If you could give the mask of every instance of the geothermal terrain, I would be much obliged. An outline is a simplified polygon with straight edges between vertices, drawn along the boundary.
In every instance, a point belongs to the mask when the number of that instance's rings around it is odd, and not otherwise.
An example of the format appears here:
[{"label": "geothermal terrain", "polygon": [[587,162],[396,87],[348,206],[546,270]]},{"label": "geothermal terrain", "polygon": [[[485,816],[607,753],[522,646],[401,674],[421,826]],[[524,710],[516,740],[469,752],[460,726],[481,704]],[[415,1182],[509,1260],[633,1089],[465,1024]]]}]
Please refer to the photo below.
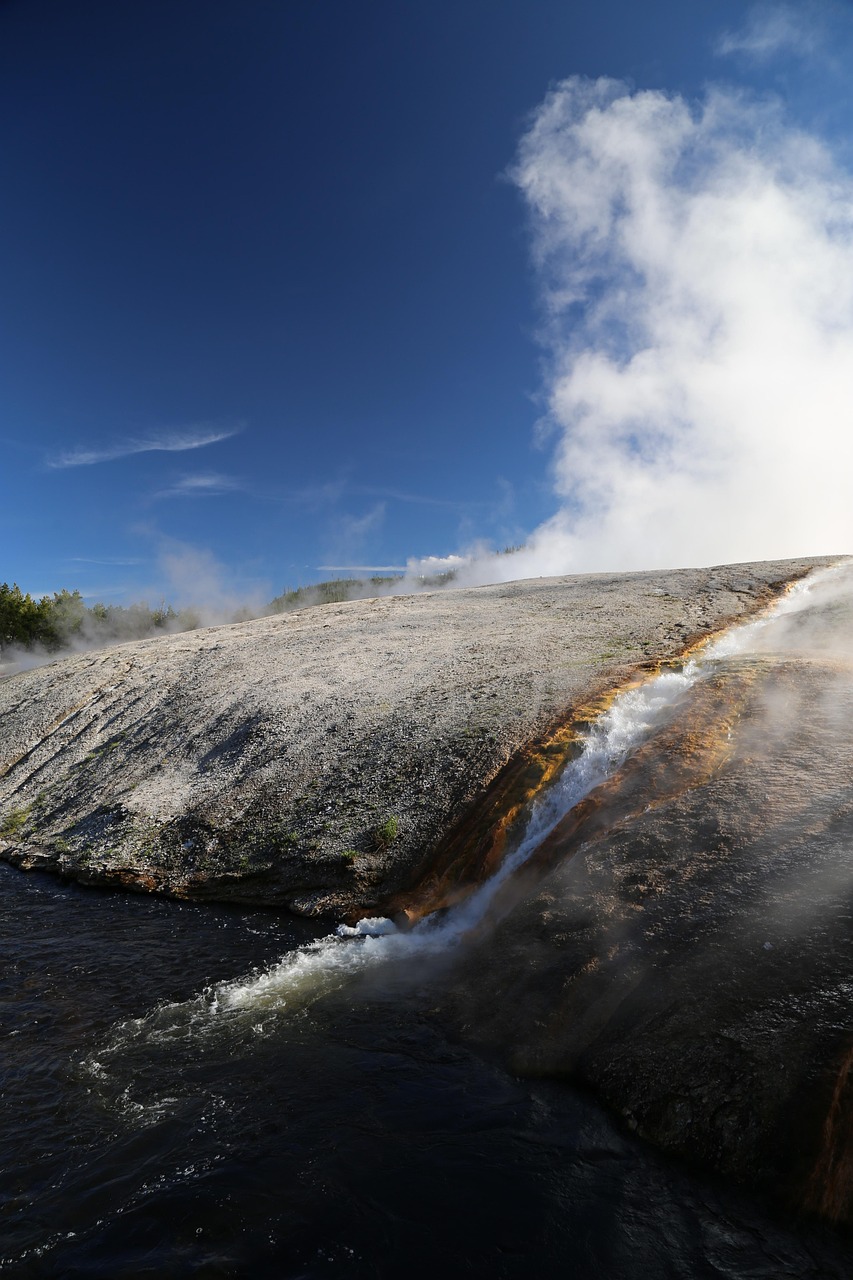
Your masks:
[{"label": "geothermal terrain", "polygon": [[[825,558],[664,572],[568,577],[324,606],[294,614],[124,645],[51,663],[0,681],[0,854],[12,864],[90,883],[172,896],[277,906],[306,917],[390,916],[413,929],[413,963],[425,931],[469,919],[449,937],[453,963],[435,978],[434,1012],[460,1039],[502,1059],[517,1076],[563,1076],[590,1084],[635,1132],[686,1160],[715,1168],[800,1213],[853,1224],[853,1022],[850,1015],[853,863],[853,574],[837,560]],[[554,795],[583,763],[589,733],[662,679],[681,680],[685,655],[698,645],[700,671],[609,770],[571,806],[475,916],[465,917],[477,888],[522,849],[535,797]],[[706,650],[699,641],[750,617],[747,640]],[[326,951],[311,959],[319,983]],[[328,953],[340,973],[338,943]]]},{"label": "geothermal terrain", "polygon": [[[573,734],[595,710],[595,700],[652,666],[677,656],[697,639],[763,606],[793,580],[828,560],[799,560],[682,571],[567,577],[322,606],[287,615],[148,640],[67,658],[0,681],[0,855],[25,868],[48,868],[79,880],[182,896],[278,905],[304,915],[356,916],[414,900],[463,816],[482,812],[481,822],[495,821],[564,762]],[[497,809],[482,808],[489,786],[498,783]]]}]

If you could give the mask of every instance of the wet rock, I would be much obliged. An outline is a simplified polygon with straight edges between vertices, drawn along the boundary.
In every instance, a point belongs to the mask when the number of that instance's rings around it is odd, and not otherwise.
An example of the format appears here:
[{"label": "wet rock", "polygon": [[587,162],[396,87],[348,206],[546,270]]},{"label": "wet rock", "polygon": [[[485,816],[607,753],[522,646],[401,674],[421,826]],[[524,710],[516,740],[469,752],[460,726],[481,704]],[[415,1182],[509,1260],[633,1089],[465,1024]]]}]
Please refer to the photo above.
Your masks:
[{"label": "wet rock", "polygon": [[735,664],[697,686],[674,724],[651,739],[556,830],[532,865],[504,893],[490,926],[472,939],[452,985],[451,1003],[465,1032],[506,1054],[518,1073],[573,1076],[592,1085],[639,1133],[688,1160],[704,1163],[768,1192],[793,1208],[853,1224],[853,681],[846,632],[834,652],[782,652]]}]

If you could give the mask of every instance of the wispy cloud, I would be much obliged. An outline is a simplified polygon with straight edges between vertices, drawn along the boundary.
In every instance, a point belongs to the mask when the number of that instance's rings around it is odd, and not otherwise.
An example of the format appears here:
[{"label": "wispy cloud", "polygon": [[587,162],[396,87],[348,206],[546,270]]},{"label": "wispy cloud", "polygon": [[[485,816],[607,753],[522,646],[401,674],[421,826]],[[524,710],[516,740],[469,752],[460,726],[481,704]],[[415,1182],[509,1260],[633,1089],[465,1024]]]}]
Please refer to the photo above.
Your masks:
[{"label": "wispy cloud", "polygon": [[742,55],[760,63],[784,55],[793,55],[807,60],[813,58],[824,46],[827,34],[827,22],[835,6],[817,3],[809,5],[773,4],[762,3],[753,6],[741,27],[723,32],[716,45],[716,52],[721,55]]},{"label": "wispy cloud", "polygon": [[143,437],[129,437],[98,448],[77,447],[48,458],[47,465],[52,469],[60,469],[87,466],[148,452],[181,452],[198,449],[233,437],[243,429],[242,424],[227,428],[202,426],[152,433]]},{"label": "wispy cloud", "polygon": [[380,502],[376,504],[369,510],[361,516],[345,515],[340,519],[340,535],[349,542],[360,542],[376,532],[381,526],[385,517],[385,504]]},{"label": "wispy cloud", "polygon": [[317,510],[335,506],[341,499],[346,491],[347,485],[345,479],[338,479],[315,485],[306,485],[296,488],[271,489],[269,496],[279,498]]},{"label": "wispy cloud", "polygon": [[258,496],[301,504],[318,510],[336,506],[349,498],[368,498],[387,502],[440,507],[455,510],[484,507],[490,504],[482,500],[455,499],[413,492],[403,489],[355,483],[348,476],[342,476],[337,479],[314,485],[306,485],[296,488],[283,487],[269,484],[259,491]]},{"label": "wispy cloud", "polygon": [[82,598],[85,600],[99,601],[108,596],[123,595],[127,589],[126,584],[118,584],[112,585],[102,586],[81,591]]},{"label": "wispy cloud", "polygon": [[236,477],[217,473],[196,473],[183,476],[153,495],[154,499],[212,497],[242,490],[246,488],[245,482]]},{"label": "wispy cloud", "polygon": [[378,502],[360,515],[339,512],[330,523],[325,551],[325,562],[330,565],[334,563],[342,566],[351,563],[367,561],[380,550],[375,544],[376,535],[384,523],[386,509],[384,503]]},{"label": "wispy cloud", "polygon": [[407,566],[383,564],[378,565],[348,564],[340,565],[330,564],[316,565],[317,571],[332,572],[368,572],[372,573],[385,572],[405,572]]},{"label": "wispy cloud", "polygon": [[120,567],[125,566],[134,566],[144,563],[143,559],[136,557],[85,557],[76,556],[67,558],[67,563],[80,564],[92,564],[102,566]]},{"label": "wispy cloud", "polygon": [[[84,590],[77,588],[83,600],[98,600],[110,595],[117,595],[123,593],[126,589],[124,585],[108,585]],[[58,594],[62,590],[67,589],[67,583],[47,590],[30,590],[29,594],[35,601]]]},{"label": "wispy cloud", "polygon": [[359,485],[351,485],[350,492],[356,494],[410,504],[439,506],[453,509],[486,506],[485,502],[478,500],[460,500],[437,497],[431,495],[419,494],[391,488],[381,488]]},{"label": "wispy cloud", "polygon": [[480,501],[458,500],[411,492],[406,490],[353,483],[348,477],[342,477],[335,480],[312,486],[308,485],[299,488],[276,490],[274,495],[296,502],[315,507],[334,506],[348,497],[363,497],[409,504],[437,506],[453,509],[487,505]]}]

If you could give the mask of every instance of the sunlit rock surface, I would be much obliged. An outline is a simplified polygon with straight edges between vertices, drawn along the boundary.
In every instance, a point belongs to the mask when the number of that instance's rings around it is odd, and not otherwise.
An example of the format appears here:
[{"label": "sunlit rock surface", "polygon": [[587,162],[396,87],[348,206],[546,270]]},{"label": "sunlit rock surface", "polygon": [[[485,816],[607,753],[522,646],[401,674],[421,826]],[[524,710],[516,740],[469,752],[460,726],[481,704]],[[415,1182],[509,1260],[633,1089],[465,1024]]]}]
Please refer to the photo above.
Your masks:
[{"label": "sunlit rock surface", "polygon": [[640,1133],[687,1159],[701,1161],[770,1193],[794,1209],[853,1224],[853,589],[844,596],[768,632],[765,651],[725,663],[715,675],[695,686],[672,724],[656,734],[562,823],[493,905],[492,918],[471,940],[452,984],[450,1003],[465,1033],[500,1050],[519,1073],[569,1075],[590,1083]]},{"label": "sunlit rock surface", "polygon": [[[699,570],[571,577],[324,606],[288,615],[133,643],[69,658],[0,681],[0,855],[25,868],[47,868],[88,882],[193,897],[286,905],[299,913],[364,914],[414,883],[461,817],[519,751],[580,706],[630,677],[641,666],[677,654],[693,639],[757,608],[799,575],[826,560],[799,560]],[[528,785],[537,783],[536,761]]]}]

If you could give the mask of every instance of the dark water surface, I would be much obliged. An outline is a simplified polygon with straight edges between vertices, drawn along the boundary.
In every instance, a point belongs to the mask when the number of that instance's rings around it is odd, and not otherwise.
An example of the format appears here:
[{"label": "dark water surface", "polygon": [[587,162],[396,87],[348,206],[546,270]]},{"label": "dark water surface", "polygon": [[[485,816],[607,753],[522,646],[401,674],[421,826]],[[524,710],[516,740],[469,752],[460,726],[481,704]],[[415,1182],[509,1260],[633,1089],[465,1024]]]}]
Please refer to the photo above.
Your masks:
[{"label": "dark water surface", "polygon": [[715,1277],[848,1276],[853,1273],[853,1248],[827,1230],[782,1221],[736,1192],[696,1179],[625,1134],[590,1098],[560,1083],[518,1080],[454,1042],[442,1031],[440,974],[390,965],[316,988],[292,1008],[266,1007],[260,995],[249,1009],[219,1010],[205,986],[247,974],[315,936],[307,924],[271,913],[192,905],[92,891],[0,866],[2,1066],[0,1253],[4,1273],[40,1276],[132,1276],[371,1277],[412,1276]]}]

